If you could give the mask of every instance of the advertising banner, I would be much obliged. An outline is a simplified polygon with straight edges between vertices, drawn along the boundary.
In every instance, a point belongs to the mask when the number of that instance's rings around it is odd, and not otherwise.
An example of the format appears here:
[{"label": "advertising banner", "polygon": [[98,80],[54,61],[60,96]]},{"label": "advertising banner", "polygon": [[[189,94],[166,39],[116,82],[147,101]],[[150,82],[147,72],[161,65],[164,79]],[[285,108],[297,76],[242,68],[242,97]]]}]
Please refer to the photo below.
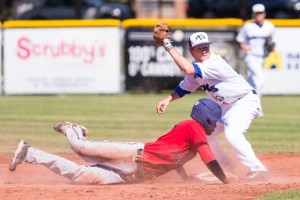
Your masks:
[{"label": "advertising banner", "polygon": [[122,89],[121,86],[121,61],[120,57],[121,47],[120,43],[121,39],[121,31],[119,27],[109,27],[49,28],[9,28],[4,30],[4,90],[5,94],[57,94],[80,93],[120,93]]},{"label": "advertising banner", "polygon": [[[153,29],[141,28],[127,28],[125,36],[125,62],[126,84],[126,89],[129,90],[159,91],[167,89],[174,89],[183,78],[184,75],[177,66],[171,57],[162,46],[155,46],[152,35]],[[208,34],[210,39],[213,43],[211,50],[222,56],[235,67],[237,62],[236,58],[237,50],[235,40],[235,33],[231,31],[206,31]],[[189,35],[200,30],[180,30],[172,29],[172,44],[178,51],[181,54],[192,62],[193,58],[190,56],[188,43]]]},{"label": "advertising banner", "polygon": [[280,28],[276,28],[276,33],[274,39],[276,43],[275,52],[269,54],[269,55],[265,60],[265,68],[266,80],[263,89],[263,94],[300,94],[300,50],[299,46],[300,42],[300,29],[297,27],[284,27]]}]

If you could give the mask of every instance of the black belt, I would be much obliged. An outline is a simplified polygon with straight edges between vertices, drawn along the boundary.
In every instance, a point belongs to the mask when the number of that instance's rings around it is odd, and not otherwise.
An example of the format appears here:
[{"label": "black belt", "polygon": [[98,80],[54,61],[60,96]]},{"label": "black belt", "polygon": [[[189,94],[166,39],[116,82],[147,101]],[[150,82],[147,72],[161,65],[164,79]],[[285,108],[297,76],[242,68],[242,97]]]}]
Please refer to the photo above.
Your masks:
[{"label": "black belt", "polygon": [[137,162],[142,162],[143,150],[144,149],[139,149],[138,148],[137,153],[135,160]]},{"label": "black belt", "polygon": [[147,170],[146,171],[143,167],[143,149],[138,149],[137,152],[137,154],[135,158],[135,161],[137,165],[137,169],[136,172],[138,179],[142,179],[143,180],[147,179],[151,179],[157,176],[154,172]]},{"label": "black belt", "polygon": [[137,165],[137,170],[131,173],[118,172],[118,173],[121,177],[126,183],[138,183],[144,180],[153,178],[155,177],[153,173],[149,171],[145,171],[143,168],[142,163],[143,149],[138,149],[137,152],[135,159],[135,161]]},{"label": "black belt", "polygon": [[[235,101],[231,103],[234,103],[246,96],[248,94],[250,93],[248,93],[242,97],[239,98]],[[257,92],[255,90],[251,90],[251,92],[255,95],[257,95]]]}]

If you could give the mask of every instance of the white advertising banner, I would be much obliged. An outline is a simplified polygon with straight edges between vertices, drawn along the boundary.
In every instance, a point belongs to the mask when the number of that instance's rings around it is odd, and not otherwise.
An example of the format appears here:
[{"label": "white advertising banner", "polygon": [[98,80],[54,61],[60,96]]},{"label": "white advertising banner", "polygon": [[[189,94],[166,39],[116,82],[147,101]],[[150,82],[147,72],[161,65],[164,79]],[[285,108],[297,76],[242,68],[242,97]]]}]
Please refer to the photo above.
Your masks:
[{"label": "white advertising banner", "polygon": [[81,27],[79,28],[19,28],[5,29],[4,34],[4,90],[5,94],[53,94],[88,93],[121,93],[121,61],[120,57],[121,47],[120,43],[121,37],[121,31],[119,27]]},{"label": "white advertising banner", "polygon": [[274,39],[276,43],[276,52],[272,54],[272,53],[266,58],[265,63],[265,68],[266,80],[263,89],[263,94],[300,94],[300,36],[300,27],[288,27],[280,28],[276,28],[276,33]]}]

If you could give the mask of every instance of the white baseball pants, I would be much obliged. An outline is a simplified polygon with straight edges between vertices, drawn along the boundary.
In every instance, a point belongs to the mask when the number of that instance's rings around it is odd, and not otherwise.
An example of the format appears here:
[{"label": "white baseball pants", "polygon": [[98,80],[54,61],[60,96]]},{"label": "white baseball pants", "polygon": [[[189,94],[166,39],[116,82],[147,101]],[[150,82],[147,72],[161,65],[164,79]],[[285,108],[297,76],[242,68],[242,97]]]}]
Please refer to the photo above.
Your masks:
[{"label": "white baseball pants", "polygon": [[65,133],[74,152],[78,154],[81,158],[87,162],[95,164],[91,166],[79,165],[74,162],[58,156],[38,150],[32,147],[29,148],[25,161],[30,163],[43,165],[57,174],[61,175],[76,183],[87,184],[105,184],[124,183],[124,181],[117,172],[121,171],[125,173],[130,173],[135,171],[137,167],[135,162],[135,158],[138,149],[144,149],[144,143],[124,142],[117,142],[101,140],[97,141],[92,141],[86,140],[82,134],[82,130],[78,127],[74,127],[66,130]]},{"label": "white baseball pants", "polygon": [[218,123],[217,127],[210,137],[208,135],[208,141],[214,154],[219,162],[223,165],[228,166],[231,164],[230,158],[219,145],[216,139],[216,136],[224,131],[225,137],[230,145],[232,149],[234,154],[236,155],[240,162],[250,169],[250,171],[267,171],[266,167],[264,166],[256,156],[250,144],[247,140],[244,135],[246,133],[252,122],[258,114],[261,108],[259,97],[251,92],[244,97],[236,102],[232,104],[222,104],[222,118],[224,125]]},{"label": "white baseball pants", "polygon": [[265,80],[264,67],[263,69],[264,59],[263,57],[251,55],[250,54],[245,57],[245,61],[247,68],[247,79],[250,85],[254,88],[260,98],[262,94],[262,88],[264,84]]}]

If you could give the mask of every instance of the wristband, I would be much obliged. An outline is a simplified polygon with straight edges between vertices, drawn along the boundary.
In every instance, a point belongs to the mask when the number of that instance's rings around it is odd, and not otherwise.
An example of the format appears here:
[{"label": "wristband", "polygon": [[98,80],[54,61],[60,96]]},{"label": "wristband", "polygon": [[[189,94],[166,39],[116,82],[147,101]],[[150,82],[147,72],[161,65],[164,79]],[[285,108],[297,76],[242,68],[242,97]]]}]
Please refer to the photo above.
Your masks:
[{"label": "wristband", "polygon": [[173,46],[170,39],[166,38],[163,40],[163,45],[167,51],[171,50],[173,47]]}]

